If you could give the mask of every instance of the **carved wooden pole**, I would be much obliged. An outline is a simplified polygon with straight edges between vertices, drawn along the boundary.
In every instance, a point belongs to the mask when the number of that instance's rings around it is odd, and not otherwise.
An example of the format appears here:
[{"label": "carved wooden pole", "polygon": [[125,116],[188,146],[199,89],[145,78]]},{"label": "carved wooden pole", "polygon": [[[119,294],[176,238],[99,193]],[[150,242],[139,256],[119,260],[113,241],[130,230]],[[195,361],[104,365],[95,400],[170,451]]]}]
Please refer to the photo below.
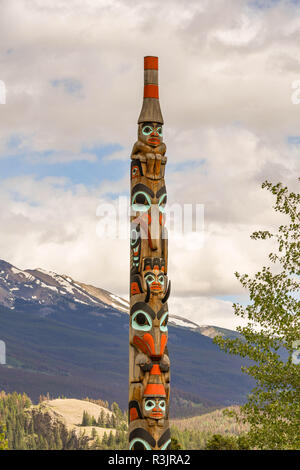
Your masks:
[{"label": "carved wooden pole", "polygon": [[130,292],[129,400],[129,449],[136,450],[168,449],[171,443],[169,425],[169,398],[170,364],[167,347],[168,333],[168,309],[167,302],[170,292],[170,284],[167,277],[168,245],[165,224],[165,208],[167,197],[164,176],[167,158],[162,129],[163,123],[158,94],[158,57],[146,56],[144,60],[144,97],[142,109],[138,121],[138,141],[134,144],[131,156],[131,185]]}]

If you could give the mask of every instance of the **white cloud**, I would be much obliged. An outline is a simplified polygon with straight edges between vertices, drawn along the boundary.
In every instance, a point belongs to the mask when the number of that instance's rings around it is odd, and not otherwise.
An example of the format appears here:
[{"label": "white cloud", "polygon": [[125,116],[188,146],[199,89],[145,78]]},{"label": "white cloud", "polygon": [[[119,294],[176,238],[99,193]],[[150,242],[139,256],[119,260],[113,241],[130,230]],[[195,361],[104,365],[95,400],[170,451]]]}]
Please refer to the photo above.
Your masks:
[{"label": "white cloud", "polygon": [[[196,132],[204,126],[224,126],[236,121],[252,132],[260,134],[264,132],[278,141],[287,133],[298,133],[299,109],[290,103],[291,82],[300,76],[300,66],[298,50],[299,24],[295,14],[296,6],[278,4],[267,11],[250,9],[244,1],[233,1],[229,10],[225,0],[217,2],[150,2],[142,1],[137,4],[129,1],[97,2],[58,1],[44,2],[13,0],[2,5],[0,24],[3,38],[1,42],[3,79],[7,86],[7,105],[1,110],[5,117],[1,132],[3,140],[13,133],[34,135],[33,148],[40,151],[50,149],[78,152],[83,142],[120,142],[126,149],[135,136],[133,125],[137,121],[142,95],[142,57],[147,54],[158,54],[160,59],[161,103],[167,127],[171,126],[180,137],[191,131]],[[81,84],[82,97],[66,92],[65,87],[51,85],[56,80],[66,81],[71,78]],[[182,153],[182,160],[188,157]]]},{"label": "white cloud", "polygon": [[[267,250],[264,243],[250,241],[249,236],[254,229],[273,227],[279,219],[271,210],[273,198],[259,187],[266,178],[283,182],[294,188],[299,171],[299,146],[287,144],[287,136],[299,134],[300,106],[291,104],[292,82],[300,77],[299,41],[300,37],[299,7],[288,2],[279,2],[270,9],[251,8],[248,2],[239,0],[213,2],[207,0],[134,2],[129,1],[63,0],[10,0],[1,6],[1,78],[7,85],[6,105],[1,107],[0,160],[22,154],[38,164],[38,154],[48,152],[47,163],[67,162],[84,159],[94,163],[96,156],[92,151],[84,153],[81,149],[116,143],[123,148],[105,158],[114,165],[128,157],[136,136],[136,123],[142,102],[144,55],[153,54],[160,56],[160,92],[169,162],[166,177],[169,202],[203,203],[205,207],[205,231],[204,244],[191,251],[188,240],[170,239],[169,273],[173,283],[173,313],[182,309],[190,319],[200,318],[204,323],[234,325],[227,302],[216,300],[215,296],[240,294],[241,290],[233,271],[253,272],[265,262]],[[96,234],[98,201],[108,201],[106,193],[117,194],[128,189],[128,174],[116,182],[101,177],[101,185],[92,189],[80,184],[71,188],[71,182],[61,178],[37,180],[30,176],[11,178],[1,183],[0,216],[0,256],[23,268],[39,266],[59,272],[65,272],[79,280],[92,283],[125,296],[128,288],[128,243],[124,240],[100,240]]]},{"label": "white cloud", "polygon": [[169,309],[172,314],[186,318],[187,318],[194,322],[200,326],[205,325],[212,325],[230,329],[234,329],[240,325],[244,325],[245,321],[235,316],[232,306],[232,302],[226,301],[204,296],[190,297],[188,299],[180,297],[171,296],[169,303]]}]

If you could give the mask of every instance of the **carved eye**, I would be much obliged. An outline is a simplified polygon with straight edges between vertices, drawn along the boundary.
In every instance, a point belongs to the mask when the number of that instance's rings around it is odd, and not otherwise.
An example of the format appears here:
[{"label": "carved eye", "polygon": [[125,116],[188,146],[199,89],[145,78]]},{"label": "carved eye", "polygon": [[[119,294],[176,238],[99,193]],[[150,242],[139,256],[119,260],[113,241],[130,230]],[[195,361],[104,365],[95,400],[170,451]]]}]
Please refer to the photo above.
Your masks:
[{"label": "carved eye", "polygon": [[145,405],[145,410],[148,411],[152,410],[155,406],[155,404],[154,400],[146,400]]},{"label": "carved eye", "polygon": [[144,192],[140,191],[136,193],[135,193],[132,200],[132,207],[135,211],[140,212],[146,212],[150,209],[151,205],[151,201],[149,195]]},{"label": "carved eye", "polygon": [[162,133],[163,135],[162,131],[162,127],[158,127],[156,130],[160,137],[162,137]]},{"label": "carved eye", "polygon": [[133,166],[132,169],[132,177],[135,177],[140,176],[139,171],[139,170],[138,166]]},{"label": "carved eye", "polygon": [[159,275],[158,280],[160,283],[160,284],[164,284],[164,275]]},{"label": "carved eye", "polygon": [[167,201],[167,195],[166,193],[164,194],[160,197],[158,204],[159,208],[159,211],[163,213],[164,212],[165,212],[166,205]]},{"label": "carved eye", "polygon": [[138,312],[135,312],[132,318],[132,327],[137,330],[142,331],[147,331],[151,330],[152,326],[152,320],[150,316],[145,312],[141,311],[136,311]]},{"label": "carved eye", "polygon": [[160,321],[160,329],[162,332],[166,332],[168,330],[167,326],[168,320],[168,312],[166,312],[162,317]]},{"label": "carved eye", "polygon": [[131,246],[133,246],[137,245],[140,239],[140,227],[139,225],[137,226],[133,226],[131,229],[131,236],[130,238]]},{"label": "carved eye", "polygon": [[148,284],[152,284],[155,280],[155,279],[154,275],[150,274],[147,274],[145,277],[146,281]]},{"label": "carved eye", "polygon": [[165,411],[166,407],[166,404],[164,400],[162,400],[159,402],[159,406],[162,411]]},{"label": "carved eye", "polygon": [[142,131],[144,135],[149,135],[153,132],[153,128],[151,126],[147,125],[143,127]]}]

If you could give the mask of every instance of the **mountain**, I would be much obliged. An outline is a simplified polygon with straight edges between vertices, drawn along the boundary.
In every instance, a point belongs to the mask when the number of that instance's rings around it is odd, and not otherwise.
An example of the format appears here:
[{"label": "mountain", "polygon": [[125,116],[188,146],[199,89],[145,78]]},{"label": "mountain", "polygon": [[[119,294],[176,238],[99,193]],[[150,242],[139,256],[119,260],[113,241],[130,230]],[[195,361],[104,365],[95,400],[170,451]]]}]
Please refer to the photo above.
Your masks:
[{"label": "mountain", "polygon": [[[21,270],[0,259],[0,304],[13,310],[25,300],[27,306],[31,304],[35,306],[39,305],[40,314],[43,316],[49,315],[55,311],[57,303],[62,301],[62,295],[71,309],[75,308],[74,302],[95,307],[105,308],[112,307],[118,311],[128,313],[129,311],[129,302],[126,300],[103,289],[79,282],[74,281],[70,276],[57,274],[43,269],[25,270]],[[220,335],[228,337],[235,337],[240,334],[230,330],[209,325],[199,325],[185,318],[174,315],[169,315],[169,323],[175,326],[179,326],[193,330],[211,338]]]},{"label": "mountain", "polygon": [[[48,393],[54,397],[61,395],[78,398],[88,397],[117,401],[125,409],[127,400],[128,362],[128,301],[102,289],[75,281],[68,276],[46,271],[42,269],[21,270],[4,261],[0,261],[0,340],[6,341],[7,365],[0,366],[0,390],[26,392],[33,400],[37,400],[40,394]],[[169,325],[169,349],[172,367],[172,409],[176,415],[191,415],[220,406],[242,403],[253,384],[247,376],[241,373],[241,359],[222,353],[210,338],[218,334],[233,335],[237,333],[211,326],[200,326],[186,319],[171,315]]]},{"label": "mountain", "polygon": [[104,308],[112,307],[118,310],[128,312],[128,302],[104,290],[76,282],[68,276],[59,274],[41,269],[29,270],[21,270],[0,259],[0,304],[13,310],[21,304],[39,306],[40,315],[46,316],[55,312],[57,304],[62,302],[67,305],[72,309],[78,304]]}]

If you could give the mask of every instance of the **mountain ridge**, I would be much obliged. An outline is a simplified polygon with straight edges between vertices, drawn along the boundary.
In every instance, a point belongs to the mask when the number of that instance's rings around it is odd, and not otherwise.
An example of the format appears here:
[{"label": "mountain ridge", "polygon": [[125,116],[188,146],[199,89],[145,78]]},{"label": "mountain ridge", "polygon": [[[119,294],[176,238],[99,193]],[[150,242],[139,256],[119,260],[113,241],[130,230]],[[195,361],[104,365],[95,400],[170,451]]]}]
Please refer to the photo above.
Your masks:
[{"label": "mountain ridge", "polygon": [[[6,342],[7,365],[0,365],[0,390],[25,392],[37,402],[40,394],[77,398],[88,397],[116,401],[125,409],[128,399],[128,341],[129,321],[126,300],[99,288],[76,282],[72,278],[43,270],[21,270],[0,260],[0,339]],[[210,337],[199,334],[202,330],[186,319],[171,316],[169,324],[169,349],[172,367],[172,389],[171,408],[176,416],[188,416],[218,407],[243,403],[253,382],[241,372],[241,359],[225,354],[212,341]]]},{"label": "mountain ridge", "polygon": [[[64,274],[61,275],[41,268],[22,270],[5,261],[0,259],[0,304],[14,310],[16,300],[20,299],[29,302],[38,303],[43,307],[40,311],[46,315],[52,312],[51,307],[58,297],[64,295],[67,300],[88,305],[99,305],[99,301],[101,307],[109,306],[123,313],[129,313],[129,302],[121,297],[101,288],[74,280],[71,276]],[[186,318],[176,315],[169,314],[169,323],[175,326],[192,329],[205,336],[213,338],[219,334],[228,337],[233,337],[238,336],[237,332],[219,327],[214,325],[200,325]],[[18,286],[22,284],[22,288]]]}]

